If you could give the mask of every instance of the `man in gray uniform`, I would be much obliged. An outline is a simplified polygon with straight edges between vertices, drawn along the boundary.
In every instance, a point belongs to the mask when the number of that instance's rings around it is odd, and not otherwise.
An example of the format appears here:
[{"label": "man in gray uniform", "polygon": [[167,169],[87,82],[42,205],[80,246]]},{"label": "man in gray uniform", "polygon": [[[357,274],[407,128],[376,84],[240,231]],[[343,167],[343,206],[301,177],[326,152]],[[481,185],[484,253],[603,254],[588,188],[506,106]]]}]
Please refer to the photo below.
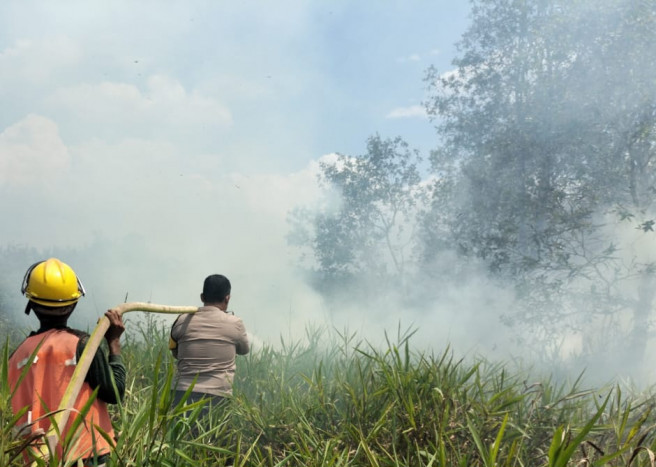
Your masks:
[{"label": "man in gray uniform", "polygon": [[224,397],[229,397],[232,393],[232,384],[236,366],[235,361],[237,355],[246,355],[249,351],[249,343],[243,321],[227,310],[230,297],[231,285],[228,279],[222,275],[217,274],[208,276],[205,280],[200,298],[204,305],[195,313],[179,315],[171,328],[169,348],[177,362],[177,381],[173,405],[177,405],[188,388],[195,382],[187,402],[191,403],[204,398],[209,398],[212,404],[220,403]]}]

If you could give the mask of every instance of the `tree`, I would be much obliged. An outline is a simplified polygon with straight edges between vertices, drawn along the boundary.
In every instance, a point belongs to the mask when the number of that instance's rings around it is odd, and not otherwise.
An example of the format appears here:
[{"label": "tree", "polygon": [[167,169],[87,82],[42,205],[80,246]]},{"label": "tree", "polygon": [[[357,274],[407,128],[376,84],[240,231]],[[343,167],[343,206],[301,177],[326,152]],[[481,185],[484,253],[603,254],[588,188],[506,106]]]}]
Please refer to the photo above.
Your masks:
[{"label": "tree", "polygon": [[[656,147],[656,85],[652,63],[656,42],[656,6],[655,2],[614,0],[563,2],[552,0],[473,0],[472,23],[459,44],[460,57],[455,60],[456,71],[441,75],[433,68],[426,73],[431,95],[426,104],[443,145],[430,156],[434,173],[453,187],[449,215],[426,216],[423,236],[427,263],[443,243],[454,245],[463,256],[483,259],[492,273],[513,283],[525,306],[508,319],[540,331],[550,341],[568,326],[590,336],[596,318],[606,332],[622,321],[622,313],[629,311],[634,321],[630,333],[639,353],[644,352],[646,328],[653,298],[651,259],[621,257],[619,242],[609,230],[610,212],[624,212],[624,218],[641,218],[645,223],[655,196],[653,159]],[[633,298],[619,286],[619,281],[633,282]]]},{"label": "tree", "polygon": [[342,294],[356,286],[361,293],[363,288],[380,290],[393,284],[402,286],[409,270],[414,264],[414,248],[417,211],[421,205],[425,190],[421,183],[418,167],[420,156],[416,150],[411,150],[401,138],[383,140],[378,135],[368,138],[366,154],[358,157],[339,155],[332,161],[321,163],[319,181],[326,192],[336,196],[336,202],[326,203],[316,211],[297,209],[290,219],[294,226],[291,242],[299,246],[309,247],[314,258],[315,286],[328,295],[337,290]]}]

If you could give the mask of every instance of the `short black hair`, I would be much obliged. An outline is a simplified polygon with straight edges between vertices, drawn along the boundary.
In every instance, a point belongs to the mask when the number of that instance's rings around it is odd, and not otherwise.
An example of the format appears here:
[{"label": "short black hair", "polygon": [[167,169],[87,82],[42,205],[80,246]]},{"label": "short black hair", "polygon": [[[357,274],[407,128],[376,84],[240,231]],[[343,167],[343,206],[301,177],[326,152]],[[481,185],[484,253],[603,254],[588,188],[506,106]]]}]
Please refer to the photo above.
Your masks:
[{"label": "short black hair", "polygon": [[26,315],[31,311],[33,311],[39,320],[55,317],[63,317],[68,318],[72,313],[76,307],[77,302],[71,304],[63,307],[53,307],[44,305],[28,300],[25,310]]},{"label": "short black hair", "polygon": [[231,285],[229,280],[225,276],[218,274],[214,274],[207,277],[206,278],[203,285],[203,292],[204,301],[210,303],[219,303],[224,301],[231,291]]}]

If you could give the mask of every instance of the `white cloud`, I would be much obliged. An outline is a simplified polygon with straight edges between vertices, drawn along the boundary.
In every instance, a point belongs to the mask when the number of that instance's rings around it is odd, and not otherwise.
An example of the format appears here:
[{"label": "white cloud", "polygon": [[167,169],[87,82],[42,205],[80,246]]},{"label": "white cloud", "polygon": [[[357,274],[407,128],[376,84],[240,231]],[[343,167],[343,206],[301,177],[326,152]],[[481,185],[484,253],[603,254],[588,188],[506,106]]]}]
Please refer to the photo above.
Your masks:
[{"label": "white cloud", "polygon": [[79,62],[83,55],[82,47],[68,36],[52,36],[47,39],[16,39],[13,44],[0,51],[0,71],[3,71],[3,82],[6,86],[6,79],[11,79],[24,85],[26,83],[44,85],[53,79],[53,74]]},{"label": "white cloud", "polygon": [[0,133],[0,183],[23,184],[34,182],[45,177],[52,177],[55,173],[63,171],[69,166],[70,156],[67,148],[60,138],[57,125],[52,121],[44,117],[36,115],[28,115],[26,118],[10,126]]},{"label": "white cloud", "polygon": [[[180,82],[165,75],[154,75],[148,79],[146,88],[143,92],[136,85],[117,82],[104,82],[96,84],[82,84],[61,88],[54,93],[47,101],[50,107],[58,109],[60,114],[82,126],[89,125],[109,132],[113,129],[118,138],[122,135],[147,136],[158,138],[184,134],[189,131],[201,131],[211,128],[215,130],[229,127],[232,123],[232,116],[230,110],[218,100],[195,91],[188,91]],[[98,133],[90,129],[90,134]]]},{"label": "white cloud", "polygon": [[402,107],[391,110],[385,117],[389,119],[402,118],[428,118],[425,109],[420,105],[413,105],[408,107]]}]

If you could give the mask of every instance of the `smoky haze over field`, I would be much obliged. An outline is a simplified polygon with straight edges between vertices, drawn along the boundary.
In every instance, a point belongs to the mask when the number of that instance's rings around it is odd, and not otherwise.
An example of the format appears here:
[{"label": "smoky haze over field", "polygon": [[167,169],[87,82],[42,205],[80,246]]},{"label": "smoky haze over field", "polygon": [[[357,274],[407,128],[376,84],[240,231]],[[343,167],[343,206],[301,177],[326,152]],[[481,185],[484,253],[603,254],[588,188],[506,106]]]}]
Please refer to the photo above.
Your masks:
[{"label": "smoky haze over field", "polygon": [[[433,258],[439,275],[418,273],[413,283],[426,282],[419,290],[439,290],[424,301],[392,289],[389,296],[362,296],[336,307],[309,285],[298,250],[289,245],[289,213],[299,206],[320,206],[326,193],[317,183],[321,162],[335,161],[336,153],[357,156],[366,152],[367,138],[377,132],[387,139],[399,135],[426,157],[440,141],[422,103],[426,101],[425,72],[432,64],[443,77],[453,73],[454,45],[469,26],[466,2],[429,1],[322,5],[293,1],[277,2],[275,7],[254,2],[169,4],[121,2],[68,2],[64,5],[7,1],[0,6],[0,204],[0,247],[5,247],[0,305],[27,329],[36,321],[23,315],[19,287],[24,271],[32,262],[54,254],[75,268],[89,292],[77,308],[75,325],[91,327],[106,309],[126,300],[175,305],[198,305],[202,282],[209,273],[224,273],[233,283],[231,309],[242,318],[256,341],[277,344],[280,338],[302,338],[307,327],[331,326],[380,344],[386,331],[394,341],[398,329],[418,331],[411,342],[418,348],[442,352],[448,345],[459,355],[482,355],[495,361],[527,356],[524,348],[516,344],[518,335],[531,341],[521,328],[510,328],[501,321],[515,305],[515,290],[491,279],[484,264],[472,260],[463,265],[454,250],[446,249]],[[612,125],[623,119],[622,106],[609,105],[590,113],[582,102],[616,101],[628,106],[639,105],[640,92],[620,101],[626,75],[643,84],[647,102],[652,97],[653,46],[626,44],[626,53],[645,66],[610,73],[612,87],[597,81],[594,67],[577,71],[573,84],[562,92],[571,93],[572,111],[546,118],[553,127],[568,128],[567,119],[594,118]],[[597,216],[608,224],[604,233],[617,247],[622,263],[653,261],[653,237],[645,237],[635,224],[619,223],[604,211]],[[563,333],[559,357],[581,349],[580,334]],[[615,377],[621,361],[596,376],[603,380]],[[453,281],[453,270],[468,271],[464,280]],[[630,278],[619,286],[634,290],[637,283]],[[641,379],[650,383],[653,375],[644,367]],[[649,204],[641,207],[641,216],[648,218]],[[630,327],[630,316],[620,321]],[[545,92],[544,109],[551,98]]]},{"label": "smoky haze over field", "polygon": [[[425,149],[433,145],[434,133],[420,105],[423,95],[422,70],[435,61],[448,66],[455,41],[465,25],[467,7],[448,6],[448,2],[422,2],[422,12],[396,1],[384,7],[334,4],[327,7],[292,1],[267,7],[254,2],[227,5],[193,1],[184,5],[83,2],[55,5],[9,1],[0,6],[0,56],[2,113],[0,119],[0,213],[4,220],[0,235],[1,246],[35,248],[34,255],[3,267],[8,298],[22,304],[17,292],[26,266],[47,254],[57,254],[77,269],[89,292],[77,311],[92,323],[106,308],[124,300],[196,305],[203,277],[219,271],[229,276],[234,284],[232,308],[242,316],[254,334],[274,340],[279,333],[302,334],[306,322],[324,323],[329,316],[318,296],[294,273],[295,255],[286,242],[288,210],[317,196],[317,160],[332,152],[359,153],[374,130],[403,134]],[[437,33],[425,13],[434,18],[444,14],[443,25]],[[372,321],[364,316],[349,322],[357,329]],[[22,306],[16,308],[21,324],[32,325],[34,320],[22,318]],[[375,45],[368,37],[383,31]]]}]

